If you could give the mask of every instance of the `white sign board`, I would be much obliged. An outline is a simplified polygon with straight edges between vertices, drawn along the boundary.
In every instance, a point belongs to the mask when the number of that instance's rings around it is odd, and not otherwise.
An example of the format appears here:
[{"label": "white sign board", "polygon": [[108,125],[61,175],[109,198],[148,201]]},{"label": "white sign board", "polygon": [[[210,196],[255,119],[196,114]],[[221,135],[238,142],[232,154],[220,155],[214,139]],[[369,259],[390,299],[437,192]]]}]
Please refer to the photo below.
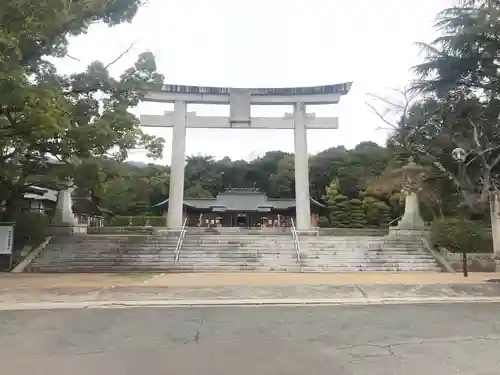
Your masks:
[{"label": "white sign board", "polygon": [[13,246],[13,230],[14,230],[13,226],[0,226],[0,255],[8,255],[12,254]]}]

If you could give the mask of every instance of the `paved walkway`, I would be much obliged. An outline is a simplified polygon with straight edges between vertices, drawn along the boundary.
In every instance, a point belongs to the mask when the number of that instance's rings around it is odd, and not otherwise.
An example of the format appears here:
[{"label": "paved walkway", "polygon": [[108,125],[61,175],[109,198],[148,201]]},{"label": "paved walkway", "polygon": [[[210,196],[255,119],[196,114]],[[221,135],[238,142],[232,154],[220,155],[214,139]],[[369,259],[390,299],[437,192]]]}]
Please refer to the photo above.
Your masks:
[{"label": "paved walkway", "polygon": [[59,275],[37,274],[5,275],[0,276],[0,309],[40,308],[40,304],[44,304],[44,308],[55,308],[96,307],[121,304],[126,305],[164,305],[233,304],[335,303],[340,304],[401,302],[410,303],[435,302],[485,302],[500,301],[500,282],[491,282],[499,274],[472,274],[470,278],[465,279],[459,274],[402,274],[358,273],[356,274],[296,274],[186,274],[182,275],[144,274],[112,275],[73,274]]},{"label": "paved walkway", "polygon": [[195,287],[204,288],[212,286],[256,285],[266,286],[273,285],[343,285],[402,284],[406,285],[435,284],[474,284],[486,282],[492,279],[500,279],[500,273],[470,273],[468,278],[464,278],[461,273],[438,273],[400,272],[396,273],[374,272],[357,272],[355,273],[319,274],[305,273],[300,274],[288,273],[197,273],[175,274],[134,273],[126,274],[24,274],[0,274],[0,290],[36,290],[63,287],[99,287],[136,286],[140,285],[178,287]]}]

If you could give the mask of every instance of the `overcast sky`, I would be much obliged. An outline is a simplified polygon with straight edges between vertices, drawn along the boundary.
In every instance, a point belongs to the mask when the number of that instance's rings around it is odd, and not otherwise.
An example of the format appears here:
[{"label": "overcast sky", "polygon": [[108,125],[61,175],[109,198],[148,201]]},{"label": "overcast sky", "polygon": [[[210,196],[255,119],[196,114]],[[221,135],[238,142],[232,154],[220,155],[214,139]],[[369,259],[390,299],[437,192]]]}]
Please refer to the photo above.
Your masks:
[{"label": "overcast sky", "polygon": [[[354,81],[352,91],[337,105],[307,107],[318,115],[340,117],[340,127],[336,130],[314,130],[308,132],[308,151],[313,154],[333,146],[342,145],[351,148],[360,142],[369,140],[383,144],[387,134],[378,128],[383,125],[364,103],[369,99],[368,94],[387,95],[390,88],[403,88],[412,77],[409,68],[421,61],[419,50],[413,43],[417,41],[429,41],[437,35],[432,26],[437,12],[450,4],[452,0],[200,0],[150,0],[149,4],[140,10],[133,23],[112,28],[94,25],[88,34],[71,40],[69,54],[81,62],[67,58],[57,63],[60,70],[66,73],[82,70],[91,61],[100,60],[106,63],[112,61],[132,43],[136,42],[132,50],[112,67],[113,74],[118,74],[132,64],[139,53],[148,49],[155,54],[159,71],[166,76],[166,83],[208,86],[259,87],[310,86]],[[249,160],[271,150],[293,151],[293,132],[289,130],[218,130],[188,129],[186,155],[198,154]],[[143,103],[133,111],[137,114],[159,114],[174,107],[167,104]],[[225,107],[190,105],[188,110],[207,115],[228,115],[229,109]],[[166,141],[163,163],[170,163],[171,129],[149,129],[145,132],[165,137]],[[287,107],[256,108],[251,114],[279,116],[292,110]],[[133,152],[131,160],[148,161],[141,152]]]}]

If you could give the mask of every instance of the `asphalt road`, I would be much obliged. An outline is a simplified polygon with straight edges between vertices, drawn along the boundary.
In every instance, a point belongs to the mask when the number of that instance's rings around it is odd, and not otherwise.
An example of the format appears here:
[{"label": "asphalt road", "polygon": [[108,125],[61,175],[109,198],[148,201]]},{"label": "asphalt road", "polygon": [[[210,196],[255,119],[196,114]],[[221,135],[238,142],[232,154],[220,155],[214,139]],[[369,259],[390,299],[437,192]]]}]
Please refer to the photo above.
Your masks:
[{"label": "asphalt road", "polygon": [[9,311],[0,312],[0,373],[12,375],[67,374],[75,375],[110,374],[142,374],[210,375],[217,374],[261,375],[272,374],[330,374],[341,375],[352,374],[389,375],[436,374],[497,375],[500,371],[500,304],[437,304],[427,305],[324,307],[225,307],[157,308]]}]

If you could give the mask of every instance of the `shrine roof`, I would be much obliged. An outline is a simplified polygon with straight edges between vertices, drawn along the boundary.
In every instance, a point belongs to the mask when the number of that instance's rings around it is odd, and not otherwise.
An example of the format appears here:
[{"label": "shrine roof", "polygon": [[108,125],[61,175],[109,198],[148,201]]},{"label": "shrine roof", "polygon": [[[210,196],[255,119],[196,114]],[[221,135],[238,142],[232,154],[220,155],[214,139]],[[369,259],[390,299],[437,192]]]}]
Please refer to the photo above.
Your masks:
[{"label": "shrine roof", "polygon": [[[196,209],[211,209],[214,211],[266,211],[274,209],[282,210],[294,208],[297,205],[295,199],[268,198],[266,193],[262,192],[257,189],[241,188],[232,188],[218,194],[216,198],[184,198],[184,205]],[[319,202],[311,198],[311,204],[324,208],[325,206]],[[168,198],[161,202],[157,203],[155,207],[168,205]]]}]

